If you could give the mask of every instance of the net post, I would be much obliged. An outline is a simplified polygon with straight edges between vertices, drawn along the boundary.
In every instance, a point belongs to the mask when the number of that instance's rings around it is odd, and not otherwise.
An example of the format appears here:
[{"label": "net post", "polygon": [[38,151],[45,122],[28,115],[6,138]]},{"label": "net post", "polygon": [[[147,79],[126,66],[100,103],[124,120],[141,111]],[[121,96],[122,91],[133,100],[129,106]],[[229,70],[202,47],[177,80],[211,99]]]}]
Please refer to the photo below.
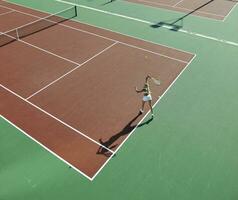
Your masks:
[{"label": "net post", "polygon": [[[71,6],[71,7],[57,13],[53,14],[50,15],[43,18],[40,18],[34,21],[16,28],[4,33],[0,32],[0,47],[10,43],[14,41],[19,40],[23,38],[32,34],[48,28],[55,25],[70,19],[77,16],[77,7],[75,6]],[[56,17],[57,16],[57,20],[55,21],[50,19]]]},{"label": "net post", "polygon": [[75,17],[79,16],[78,15],[78,12],[76,4],[74,7],[75,11]]},{"label": "net post", "polygon": [[16,34],[17,38],[15,39],[19,40],[20,39],[18,29],[16,29]]}]

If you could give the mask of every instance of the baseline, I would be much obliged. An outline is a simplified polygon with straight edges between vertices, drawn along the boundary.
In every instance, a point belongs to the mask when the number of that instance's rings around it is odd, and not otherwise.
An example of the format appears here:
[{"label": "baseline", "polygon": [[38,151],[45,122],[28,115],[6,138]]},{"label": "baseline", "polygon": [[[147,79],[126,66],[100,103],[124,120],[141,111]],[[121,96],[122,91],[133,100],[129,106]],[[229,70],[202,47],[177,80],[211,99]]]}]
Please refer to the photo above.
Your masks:
[{"label": "baseline", "polygon": [[1,87],[15,96],[19,98],[25,102],[29,104],[38,110],[44,113],[50,117],[54,119],[60,123],[74,131],[83,136],[94,143],[108,150],[109,152],[114,153],[112,150],[102,145],[98,142],[89,137],[80,131],[73,127],[69,125],[63,121],[59,119],[53,115],[49,113],[43,109],[29,101],[25,99],[8,88],[4,86],[1,83],[0,86]]},{"label": "baseline", "polygon": [[92,178],[87,175],[76,167],[64,159],[53,151],[51,150],[40,142],[32,137],[32,136],[22,129],[20,128],[12,122],[6,118],[4,116],[0,115],[0,118],[4,119],[7,122],[18,130],[23,134],[39,145],[47,151],[56,157],[60,160],[64,162],[67,165],[71,167],[76,171],[91,181],[92,181]]}]

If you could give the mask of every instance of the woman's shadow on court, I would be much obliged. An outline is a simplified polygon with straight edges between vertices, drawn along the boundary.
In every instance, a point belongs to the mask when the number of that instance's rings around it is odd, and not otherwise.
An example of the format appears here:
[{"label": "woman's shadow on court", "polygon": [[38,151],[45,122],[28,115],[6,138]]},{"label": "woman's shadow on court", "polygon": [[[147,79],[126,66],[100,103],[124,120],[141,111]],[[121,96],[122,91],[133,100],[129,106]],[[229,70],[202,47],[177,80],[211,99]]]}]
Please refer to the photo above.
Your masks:
[{"label": "woman's shadow on court", "polygon": [[[122,130],[118,133],[109,138],[107,141],[102,141],[102,139],[99,139],[99,141],[102,146],[100,146],[97,152],[97,154],[101,154],[107,156],[105,157],[110,157],[112,154],[112,152],[108,150],[110,149],[111,150],[115,148],[118,144],[113,144],[121,137],[127,135],[137,127],[141,127],[145,125],[147,125],[154,119],[152,118],[151,118],[146,121],[142,123],[137,126],[137,124],[133,125],[132,125],[137,119],[141,114],[142,113],[138,113]],[[104,148],[105,147],[107,148]]]}]

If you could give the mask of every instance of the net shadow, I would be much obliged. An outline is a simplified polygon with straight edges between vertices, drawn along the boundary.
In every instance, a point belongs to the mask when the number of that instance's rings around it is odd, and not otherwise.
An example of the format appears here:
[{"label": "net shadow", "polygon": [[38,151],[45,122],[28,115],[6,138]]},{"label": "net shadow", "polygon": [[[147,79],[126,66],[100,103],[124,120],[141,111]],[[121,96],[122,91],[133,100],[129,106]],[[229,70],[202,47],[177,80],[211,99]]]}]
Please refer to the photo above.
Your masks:
[{"label": "net shadow", "polygon": [[2,47],[13,42],[36,33],[47,29],[56,25],[64,22],[73,18],[77,16],[77,8],[78,7],[74,6],[49,16],[40,19],[25,25],[12,30],[4,33],[0,34],[0,47]]},{"label": "net shadow", "polygon": [[171,30],[172,31],[177,31],[183,27],[184,19],[197,11],[213,2],[215,0],[211,0],[207,2],[200,6],[188,13],[177,19],[166,21],[162,21],[152,25],[150,25],[150,27],[155,28],[165,27]]}]

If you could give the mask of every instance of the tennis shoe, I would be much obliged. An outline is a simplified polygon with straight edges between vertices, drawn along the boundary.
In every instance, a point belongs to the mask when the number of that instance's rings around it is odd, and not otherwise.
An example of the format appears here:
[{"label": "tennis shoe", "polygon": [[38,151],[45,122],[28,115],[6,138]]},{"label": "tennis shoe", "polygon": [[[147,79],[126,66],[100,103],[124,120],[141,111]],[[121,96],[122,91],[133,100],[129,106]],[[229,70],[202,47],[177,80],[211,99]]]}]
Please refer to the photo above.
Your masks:
[{"label": "tennis shoe", "polygon": [[139,112],[142,114],[144,112],[141,108]]}]

